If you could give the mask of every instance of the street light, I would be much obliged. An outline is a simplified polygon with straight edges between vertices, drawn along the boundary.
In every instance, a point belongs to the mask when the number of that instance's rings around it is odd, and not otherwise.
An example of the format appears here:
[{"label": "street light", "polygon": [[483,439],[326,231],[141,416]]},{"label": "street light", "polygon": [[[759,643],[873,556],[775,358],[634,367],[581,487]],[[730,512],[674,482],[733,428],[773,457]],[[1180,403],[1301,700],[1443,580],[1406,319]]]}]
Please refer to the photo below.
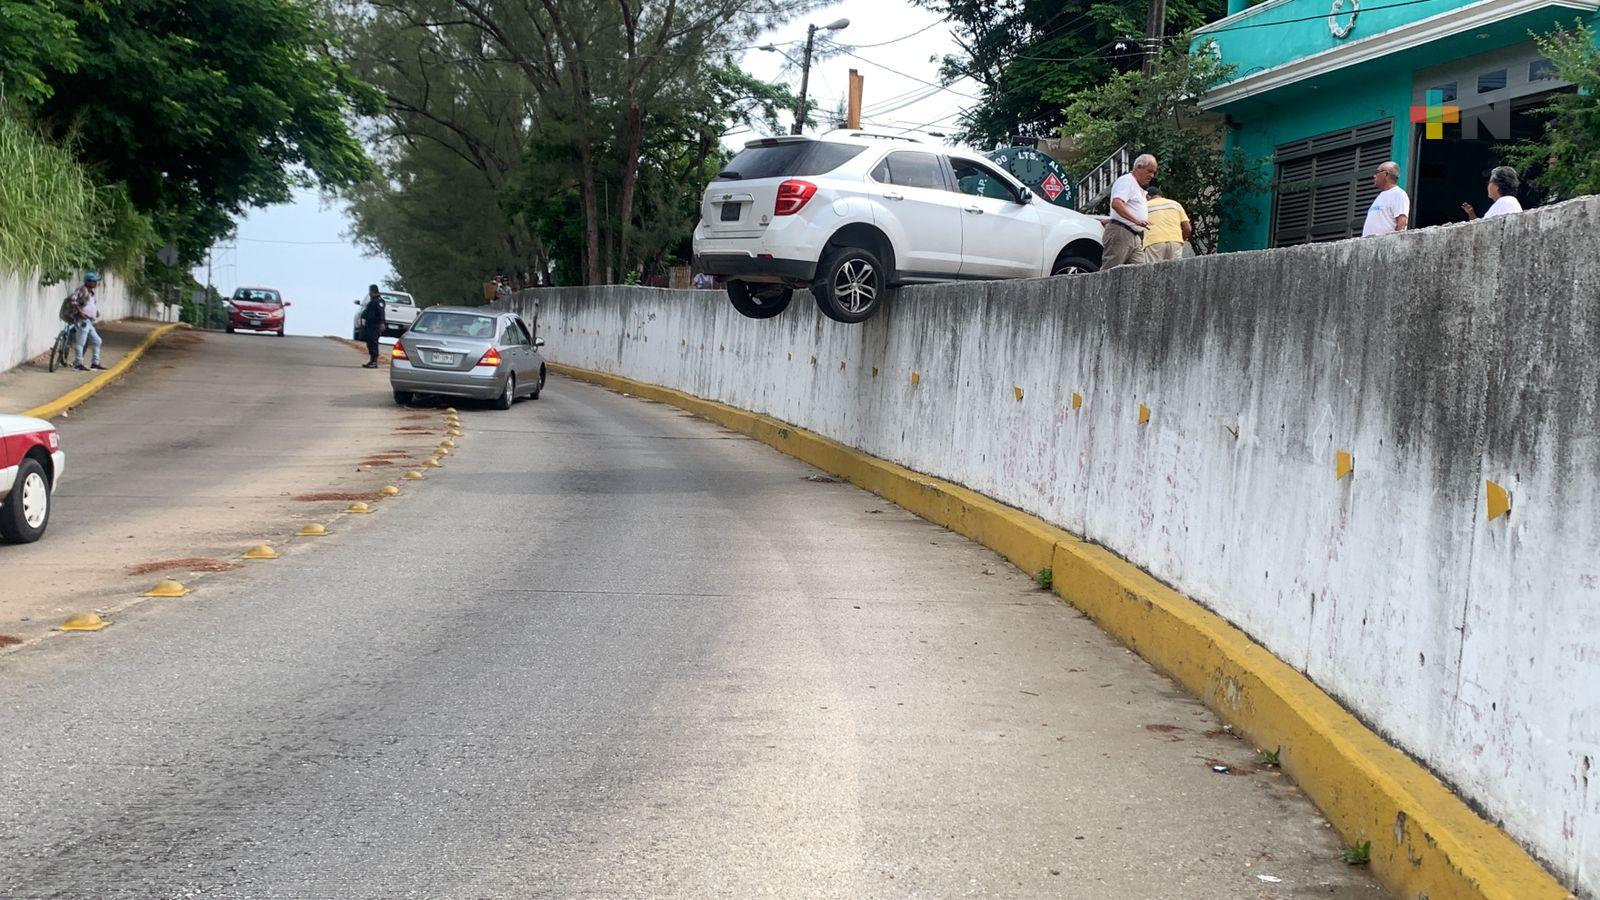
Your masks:
[{"label": "street light", "polygon": [[[813,53],[814,39],[818,26],[808,25],[807,36],[802,67],[802,80],[795,121],[791,133],[797,135],[802,133],[808,110],[807,98],[809,79],[809,70]],[[848,19],[842,18],[821,27],[825,30],[838,31],[847,28],[850,23]],[[777,49],[771,45],[762,49]]]}]

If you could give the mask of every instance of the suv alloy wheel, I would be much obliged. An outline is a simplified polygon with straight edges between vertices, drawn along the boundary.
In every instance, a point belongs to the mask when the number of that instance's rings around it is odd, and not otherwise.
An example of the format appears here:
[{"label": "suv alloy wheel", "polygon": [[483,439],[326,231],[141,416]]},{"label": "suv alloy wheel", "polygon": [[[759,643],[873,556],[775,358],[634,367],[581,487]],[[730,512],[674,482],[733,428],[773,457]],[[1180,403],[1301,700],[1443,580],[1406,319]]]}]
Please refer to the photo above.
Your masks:
[{"label": "suv alloy wheel", "polygon": [[877,255],[865,248],[845,246],[828,247],[811,289],[823,314],[836,321],[849,324],[860,323],[872,317],[880,308],[887,286],[886,273]]}]

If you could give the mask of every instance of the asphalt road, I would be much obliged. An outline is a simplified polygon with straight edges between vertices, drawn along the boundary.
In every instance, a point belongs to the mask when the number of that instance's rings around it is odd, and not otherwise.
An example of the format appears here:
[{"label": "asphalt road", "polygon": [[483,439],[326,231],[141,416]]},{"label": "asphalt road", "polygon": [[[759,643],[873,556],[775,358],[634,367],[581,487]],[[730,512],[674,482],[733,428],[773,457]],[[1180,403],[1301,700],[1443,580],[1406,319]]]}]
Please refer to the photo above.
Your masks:
[{"label": "asphalt road", "polygon": [[[33,640],[74,612],[117,609],[166,576],[193,581],[193,565],[146,572],[149,567],[180,560],[213,560],[209,565],[232,565],[243,549],[258,543],[284,544],[304,522],[330,520],[348,501],[306,502],[296,496],[370,492],[394,478],[404,460],[425,455],[438,441],[438,418],[431,415],[411,419],[389,399],[386,372],[360,369],[366,355],[341,342],[325,339],[178,331],[156,344],[127,376],[57,422],[68,461],[44,540],[28,545],[0,545],[0,635]],[[370,458],[397,450],[405,455]]]},{"label": "asphalt road", "polygon": [[1381,896],[1362,873],[1337,861],[1338,841],[1304,798],[1190,698],[993,554],[766,448],[670,408],[553,378],[543,399],[503,412],[466,410],[461,450],[419,490],[289,557],[217,577],[196,599],[137,605],[100,633],[57,637],[0,658],[0,897],[950,897],[1235,898]]}]

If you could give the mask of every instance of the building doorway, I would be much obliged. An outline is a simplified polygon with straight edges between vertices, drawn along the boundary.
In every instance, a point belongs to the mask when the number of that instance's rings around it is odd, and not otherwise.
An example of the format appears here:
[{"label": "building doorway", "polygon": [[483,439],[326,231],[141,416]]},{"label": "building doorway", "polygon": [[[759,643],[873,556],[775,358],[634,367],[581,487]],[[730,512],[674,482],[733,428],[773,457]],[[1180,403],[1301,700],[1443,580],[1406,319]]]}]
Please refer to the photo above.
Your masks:
[{"label": "building doorway", "polygon": [[[1542,135],[1547,117],[1540,112],[1553,96],[1567,88],[1505,101],[1510,110],[1463,110],[1461,124],[1445,124],[1443,139],[1425,139],[1422,125],[1414,126],[1413,144],[1416,176],[1413,188],[1414,228],[1462,222],[1468,219],[1459,204],[1470,201],[1481,216],[1489,207],[1486,186],[1491,169],[1508,163],[1508,149],[1517,143]],[[1524,208],[1542,206],[1547,198],[1530,184],[1540,170],[1519,171],[1523,184],[1517,195]],[[1463,129],[1477,134],[1473,139],[1463,137]]]}]

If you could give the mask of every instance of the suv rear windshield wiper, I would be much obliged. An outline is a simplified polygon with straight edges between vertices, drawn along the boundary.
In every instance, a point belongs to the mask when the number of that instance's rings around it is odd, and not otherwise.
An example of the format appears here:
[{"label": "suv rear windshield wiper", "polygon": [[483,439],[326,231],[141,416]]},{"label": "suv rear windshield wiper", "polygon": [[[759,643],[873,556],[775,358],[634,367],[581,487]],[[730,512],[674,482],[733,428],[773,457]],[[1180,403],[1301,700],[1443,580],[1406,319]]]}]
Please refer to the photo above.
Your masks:
[{"label": "suv rear windshield wiper", "polygon": [[739,172],[731,170],[724,170],[719,172],[714,176],[714,180],[741,180],[742,176]]}]

